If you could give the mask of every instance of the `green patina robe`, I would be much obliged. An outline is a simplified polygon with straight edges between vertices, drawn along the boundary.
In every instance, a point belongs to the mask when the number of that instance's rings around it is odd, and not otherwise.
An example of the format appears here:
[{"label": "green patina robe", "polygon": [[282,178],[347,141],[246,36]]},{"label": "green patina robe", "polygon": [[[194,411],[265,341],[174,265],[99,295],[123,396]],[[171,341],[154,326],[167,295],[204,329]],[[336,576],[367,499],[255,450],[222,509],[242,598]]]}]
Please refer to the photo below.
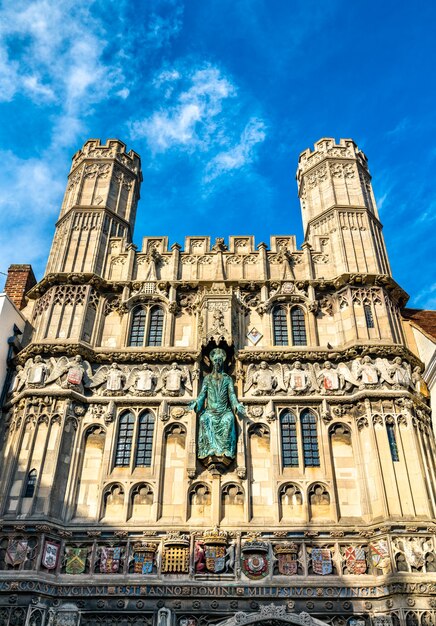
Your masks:
[{"label": "green patina robe", "polygon": [[201,391],[197,400],[197,410],[200,415],[199,422],[198,455],[200,459],[212,456],[225,456],[231,459],[235,458],[236,450],[236,430],[234,413],[236,413],[239,405],[235,392],[232,379],[228,374],[222,373],[217,377],[209,373],[204,379]]}]

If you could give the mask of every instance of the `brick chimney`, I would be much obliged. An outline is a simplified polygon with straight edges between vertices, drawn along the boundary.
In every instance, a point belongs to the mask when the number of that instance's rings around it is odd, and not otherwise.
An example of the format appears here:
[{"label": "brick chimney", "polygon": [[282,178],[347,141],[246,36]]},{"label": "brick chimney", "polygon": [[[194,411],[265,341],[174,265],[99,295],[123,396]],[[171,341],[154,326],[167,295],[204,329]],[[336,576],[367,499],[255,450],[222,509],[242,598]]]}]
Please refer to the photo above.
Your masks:
[{"label": "brick chimney", "polygon": [[5,292],[11,300],[20,310],[25,307],[26,303],[25,295],[37,282],[32,269],[31,265],[25,264],[14,264],[9,267],[5,287]]}]

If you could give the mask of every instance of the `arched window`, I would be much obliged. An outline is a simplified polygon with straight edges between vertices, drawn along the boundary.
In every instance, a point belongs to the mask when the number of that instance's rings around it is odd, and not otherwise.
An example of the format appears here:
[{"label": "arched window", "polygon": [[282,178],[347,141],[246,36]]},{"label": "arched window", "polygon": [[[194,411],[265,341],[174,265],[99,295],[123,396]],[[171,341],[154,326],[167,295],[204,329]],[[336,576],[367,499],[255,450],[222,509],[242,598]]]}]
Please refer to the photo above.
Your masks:
[{"label": "arched window", "polygon": [[310,411],[306,410],[301,413],[302,440],[303,442],[303,458],[305,467],[320,467],[319,449],[318,446],[316,418]]},{"label": "arched window", "polygon": [[161,307],[156,306],[151,309],[150,313],[149,330],[148,329],[147,344],[149,346],[161,346],[162,344],[163,327],[164,313]]},{"label": "arched window", "polygon": [[142,413],[139,419],[138,436],[137,441],[136,452],[135,467],[150,467],[152,458],[153,435],[154,427],[154,417],[148,410],[147,412]]},{"label": "arched window", "polygon": [[364,312],[365,318],[367,329],[374,328],[374,320],[372,310],[370,305],[366,304],[365,306],[364,304]]},{"label": "arched window", "polygon": [[283,467],[298,467],[299,462],[298,457],[298,450],[296,426],[296,419],[294,415],[288,411],[283,411],[280,417],[282,450],[282,457]]},{"label": "arched window", "polygon": [[120,467],[128,467],[130,463],[134,425],[134,416],[128,412],[121,415],[119,422],[118,438],[116,447],[115,466]]},{"label": "arched window", "polygon": [[394,462],[399,462],[399,455],[395,432],[394,425],[393,423],[387,423],[386,425],[387,433],[389,444],[392,460]]},{"label": "arched window", "polygon": [[288,346],[288,332],[287,325],[286,312],[284,308],[279,306],[273,308],[273,325],[274,345],[281,346]]},{"label": "arched window", "polygon": [[302,346],[307,345],[306,329],[305,322],[305,318],[303,310],[299,307],[293,307],[291,310],[291,318],[292,340],[292,344],[295,346]]},{"label": "arched window", "polygon": [[134,309],[132,316],[132,322],[130,335],[129,342],[129,346],[135,347],[139,346],[143,346],[144,342],[145,329],[146,317],[146,311],[141,307],[137,307],[139,308]]},{"label": "arched window", "polygon": [[28,474],[24,493],[24,497],[27,498],[32,498],[34,495],[36,485],[37,477],[37,473],[36,469],[32,469]]}]

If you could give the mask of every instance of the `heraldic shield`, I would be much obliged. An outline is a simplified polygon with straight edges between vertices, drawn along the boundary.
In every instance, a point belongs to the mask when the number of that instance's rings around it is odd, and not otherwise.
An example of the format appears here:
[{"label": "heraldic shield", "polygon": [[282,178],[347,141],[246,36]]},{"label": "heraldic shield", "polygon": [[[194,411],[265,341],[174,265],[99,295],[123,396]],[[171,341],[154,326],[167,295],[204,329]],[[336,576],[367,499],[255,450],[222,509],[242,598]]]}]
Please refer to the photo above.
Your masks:
[{"label": "heraldic shield", "polygon": [[108,574],[117,573],[120,567],[121,551],[121,547],[101,547],[100,566],[100,573],[104,573]]},{"label": "heraldic shield", "polygon": [[267,576],[269,572],[269,563],[270,559],[268,554],[269,550],[268,545],[264,542],[256,540],[245,542],[241,549],[241,567],[243,572],[247,577],[255,580]]},{"label": "heraldic shield", "polygon": [[222,531],[215,527],[214,529],[205,531],[202,538],[204,543],[204,560],[207,571],[211,573],[219,573],[224,571],[226,566],[226,551],[228,542],[226,531]]},{"label": "heraldic shield", "polygon": [[67,548],[66,564],[65,569],[67,574],[80,574],[85,571],[88,548]]},{"label": "heraldic shield", "polygon": [[28,541],[23,539],[10,539],[6,551],[5,558],[5,562],[9,565],[14,566],[18,565],[22,563],[26,560],[29,547],[28,545]]},{"label": "heraldic shield", "polygon": [[391,570],[391,564],[388,545],[386,540],[380,539],[379,541],[371,543],[369,547],[370,551],[372,564],[383,571],[383,573],[389,573]]},{"label": "heraldic shield", "polygon": [[326,575],[331,574],[333,570],[332,566],[332,562],[331,553],[330,549],[312,548],[312,568],[314,573],[320,575]]},{"label": "heraldic shield", "polygon": [[364,548],[362,547],[356,547],[350,546],[345,549],[344,555],[348,571],[353,574],[364,574],[367,570],[367,566]]},{"label": "heraldic shield", "polygon": [[134,545],[134,566],[133,570],[135,574],[140,574],[144,575],[153,573],[153,568],[155,561],[155,557],[157,549],[157,545],[152,543],[148,544],[143,544],[139,543]]},{"label": "heraldic shield", "polygon": [[45,540],[44,548],[41,562],[44,567],[48,570],[52,570],[56,568],[58,561],[59,556],[60,548],[59,544],[51,541]]},{"label": "heraldic shield", "polygon": [[298,546],[294,543],[284,542],[286,543],[280,544],[275,546],[274,551],[277,561],[278,572],[283,575],[289,576],[297,574],[298,570]]}]

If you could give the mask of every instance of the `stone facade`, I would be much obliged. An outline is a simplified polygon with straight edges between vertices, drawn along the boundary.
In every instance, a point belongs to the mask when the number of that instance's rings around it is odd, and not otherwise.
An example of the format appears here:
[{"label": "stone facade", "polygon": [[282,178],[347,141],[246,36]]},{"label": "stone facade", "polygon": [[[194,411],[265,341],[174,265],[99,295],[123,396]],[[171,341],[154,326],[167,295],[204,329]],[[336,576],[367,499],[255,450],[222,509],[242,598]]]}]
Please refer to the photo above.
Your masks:
[{"label": "stone facade", "polygon": [[[294,236],[276,236],[256,246],[252,236],[232,236],[229,241],[187,236],[183,250],[163,237],[144,237],[141,251],[131,241],[141,180],[140,158],[118,141],[90,141],[75,155],[45,277],[28,293],[29,303],[23,311],[33,328],[30,341],[17,357],[17,372],[4,408],[1,487],[0,624],[108,624],[175,626],[263,623],[431,626],[436,618],[436,454],[427,393],[420,373],[421,363],[409,344],[400,312],[408,297],[391,276],[366,158],[351,140],[322,139],[300,155],[297,176],[306,239],[299,250]],[[211,467],[197,458],[198,417],[188,406],[197,396],[216,345],[226,350],[226,366],[247,415],[237,417],[237,454],[227,467]]]}]

